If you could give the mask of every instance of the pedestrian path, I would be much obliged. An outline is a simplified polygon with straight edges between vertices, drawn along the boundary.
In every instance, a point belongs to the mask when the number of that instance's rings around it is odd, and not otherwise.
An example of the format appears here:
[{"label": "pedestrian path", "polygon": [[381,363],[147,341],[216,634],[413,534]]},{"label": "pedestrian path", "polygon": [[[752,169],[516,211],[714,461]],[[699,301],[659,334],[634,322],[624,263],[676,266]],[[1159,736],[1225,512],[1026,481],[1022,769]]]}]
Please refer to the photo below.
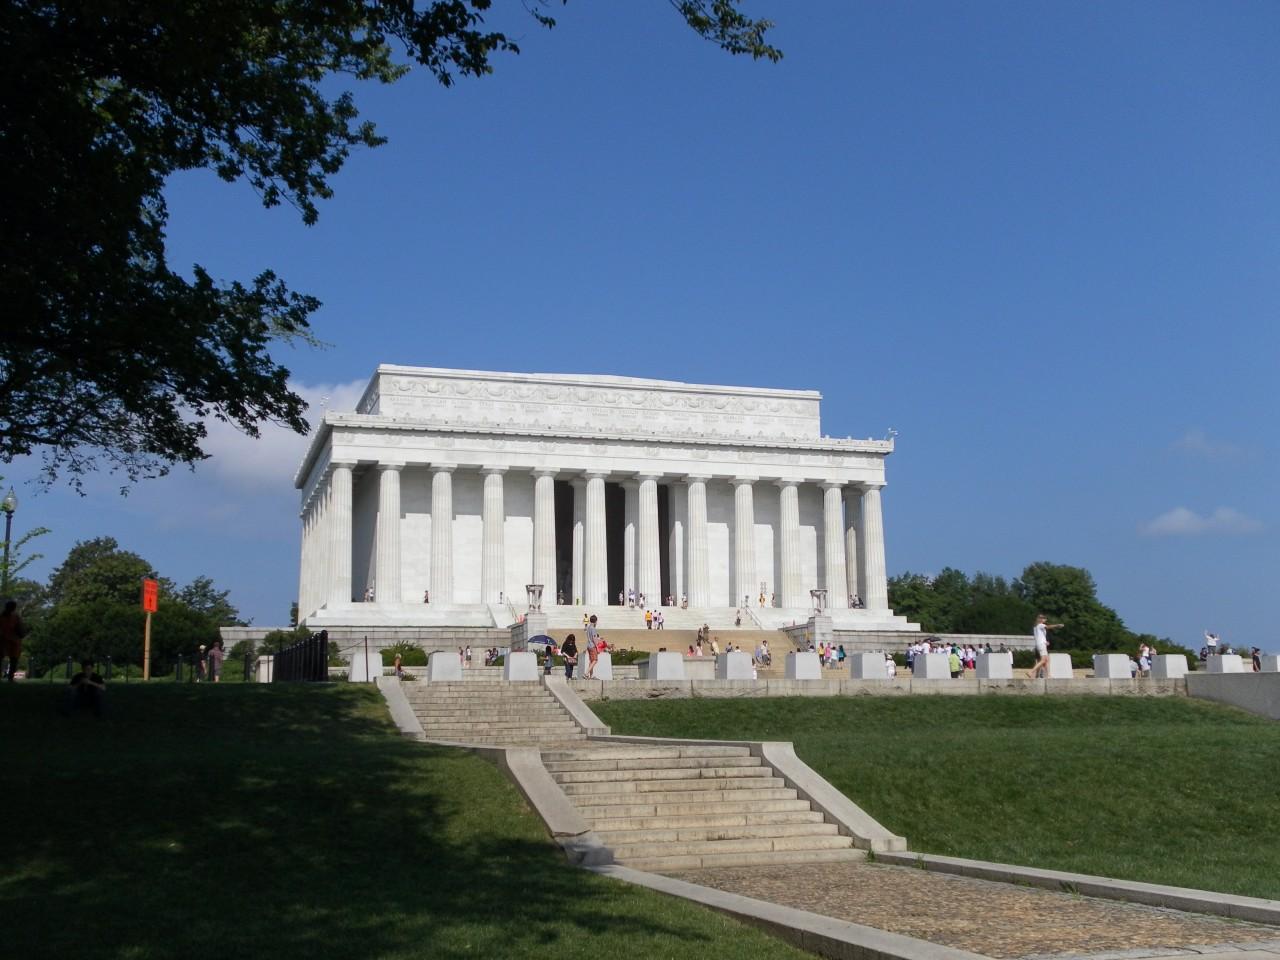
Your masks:
[{"label": "pedestrian path", "polygon": [[1280,928],[1159,908],[863,861],[793,865],[723,867],[668,872],[677,879],[1004,960],[1133,960],[1144,957],[1198,955],[1215,960],[1280,960]]}]

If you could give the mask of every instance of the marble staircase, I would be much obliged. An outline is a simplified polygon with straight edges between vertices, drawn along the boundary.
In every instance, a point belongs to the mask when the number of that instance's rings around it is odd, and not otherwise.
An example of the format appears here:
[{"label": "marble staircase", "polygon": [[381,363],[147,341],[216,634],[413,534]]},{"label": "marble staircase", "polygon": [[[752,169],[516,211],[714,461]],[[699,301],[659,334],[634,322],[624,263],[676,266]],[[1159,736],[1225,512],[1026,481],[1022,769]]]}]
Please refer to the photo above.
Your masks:
[{"label": "marble staircase", "polygon": [[618,862],[640,870],[663,872],[705,867],[864,859],[865,854],[790,787],[745,746],[697,745],[624,745],[597,743],[542,750],[545,767]]},{"label": "marble staircase", "polygon": [[529,745],[548,747],[584,741],[586,736],[559,702],[541,683],[485,680],[418,682],[403,684],[404,692],[428,740],[485,745]]}]

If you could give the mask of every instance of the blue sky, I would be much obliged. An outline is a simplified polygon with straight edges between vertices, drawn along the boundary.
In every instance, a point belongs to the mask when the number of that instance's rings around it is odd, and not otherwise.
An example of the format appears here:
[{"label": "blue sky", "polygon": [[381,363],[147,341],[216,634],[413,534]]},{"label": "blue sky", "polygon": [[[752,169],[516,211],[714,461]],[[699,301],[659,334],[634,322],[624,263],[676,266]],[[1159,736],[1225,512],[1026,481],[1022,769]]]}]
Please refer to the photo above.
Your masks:
[{"label": "blue sky", "polygon": [[[876,3],[752,1],[747,11],[777,20],[772,38],[787,54],[778,66],[730,57],[691,35],[662,0],[621,4],[572,0],[546,33],[513,4],[499,24],[520,36],[523,54],[498,59],[496,75],[444,90],[419,73],[390,88],[355,88],[359,105],[391,143],[353,156],[312,229],[287,207],[265,212],[250,189],[200,172],[171,183],[170,257],[177,266],[200,262],[222,279],[247,279],[268,266],[324,302],[314,332],[330,346],[279,351],[306,396],[343,407],[380,362],[520,371],[588,372],[821,390],[825,431],[834,436],[900,434],[884,497],[890,573],[957,567],[1013,576],[1036,559],[1086,566],[1130,627],[1195,645],[1206,628],[1235,644],[1280,649],[1264,600],[1280,574],[1276,541],[1280,435],[1276,415],[1280,287],[1280,6],[1273,3]],[[26,485],[37,465],[16,463],[4,471],[22,498],[16,525],[45,524],[43,575],[76,540],[109,533],[181,582],[209,574],[257,624],[283,623],[297,586],[298,519],[291,477],[305,442],[275,433],[256,443],[215,430],[210,462],[120,495],[110,476],[91,482],[85,496]]]}]

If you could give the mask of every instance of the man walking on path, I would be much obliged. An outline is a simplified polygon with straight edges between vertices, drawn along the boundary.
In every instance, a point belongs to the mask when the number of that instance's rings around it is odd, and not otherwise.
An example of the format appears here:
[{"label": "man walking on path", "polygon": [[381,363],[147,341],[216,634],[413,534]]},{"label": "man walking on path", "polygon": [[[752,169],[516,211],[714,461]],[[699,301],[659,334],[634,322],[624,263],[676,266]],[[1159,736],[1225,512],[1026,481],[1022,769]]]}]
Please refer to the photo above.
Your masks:
[{"label": "man walking on path", "polygon": [[1048,624],[1045,614],[1038,614],[1033,632],[1036,652],[1038,659],[1032,671],[1028,674],[1028,678],[1040,678],[1042,669],[1046,678],[1048,676],[1049,656],[1048,650],[1049,643],[1046,631],[1062,628],[1064,623]]}]

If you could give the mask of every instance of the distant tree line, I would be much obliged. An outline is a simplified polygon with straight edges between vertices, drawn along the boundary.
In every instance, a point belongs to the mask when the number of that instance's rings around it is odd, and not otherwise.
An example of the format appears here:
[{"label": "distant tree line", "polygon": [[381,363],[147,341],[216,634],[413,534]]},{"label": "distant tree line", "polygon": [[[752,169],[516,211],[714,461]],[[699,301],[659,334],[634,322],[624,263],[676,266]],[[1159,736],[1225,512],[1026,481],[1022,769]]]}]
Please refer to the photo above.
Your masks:
[{"label": "distant tree line", "polygon": [[188,660],[201,643],[209,647],[218,637],[220,626],[245,625],[226,590],[218,590],[211,579],[201,575],[183,587],[162,575],[140,555],[121,549],[114,538],[102,537],[77,543],[44,584],[27,578],[11,582],[10,594],[19,602],[22,615],[31,632],[24,642],[24,662],[30,653],[42,673],[49,665],[89,655],[102,662],[109,655],[115,664],[141,666],[145,615],[141,608],[141,581],[152,577],[160,582],[159,608],[152,618],[152,669],[166,673],[181,653]]},{"label": "distant tree line", "polygon": [[1029,564],[1018,578],[1011,580],[979,571],[972,576],[948,566],[934,576],[907,572],[889,579],[889,603],[894,612],[920,624],[929,633],[1030,634],[1037,614],[1045,613],[1051,621],[1066,624],[1052,635],[1052,645],[1057,650],[1117,651],[1131,653],[1144,641],[1166,652],[1189,652],[1166,639],[1130,631],[1116,611],[1098,600],[1096,581],[1085,568],[1041,562]]}]

